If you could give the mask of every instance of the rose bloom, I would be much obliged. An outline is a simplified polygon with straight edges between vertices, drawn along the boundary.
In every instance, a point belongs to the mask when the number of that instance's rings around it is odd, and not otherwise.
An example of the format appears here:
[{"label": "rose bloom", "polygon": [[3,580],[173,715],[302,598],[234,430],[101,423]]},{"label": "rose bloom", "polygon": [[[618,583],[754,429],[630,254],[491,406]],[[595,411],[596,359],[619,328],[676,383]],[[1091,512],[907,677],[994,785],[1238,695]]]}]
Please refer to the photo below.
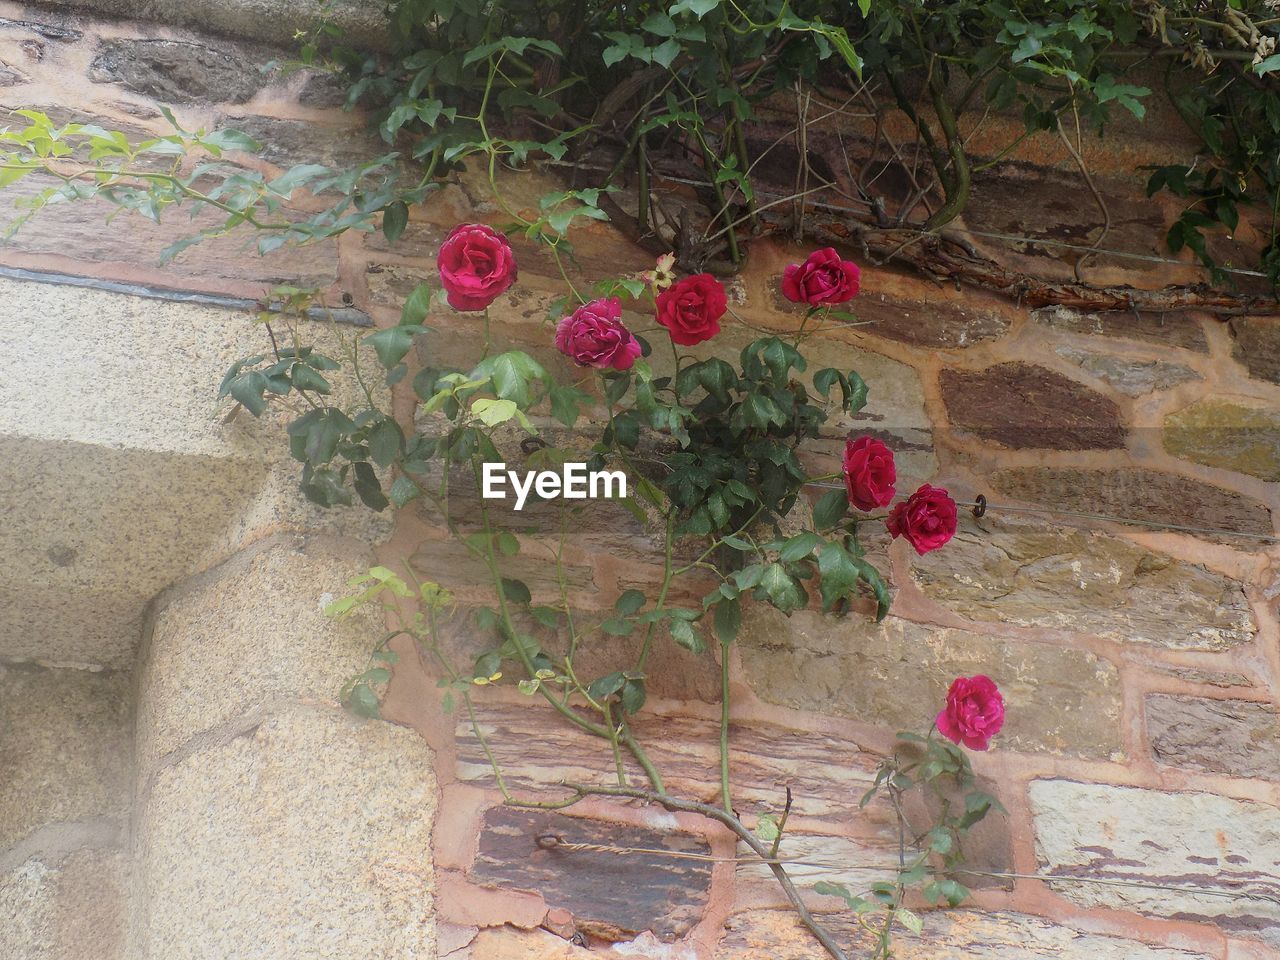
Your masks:
[{"label": "rose bloom", "polygon": [[987,751],[991,739],[1003,727],[1005,711],[1003,698],[996,684],[984,674],[971,677],[960,677],[954,680],[948,691],[946,706],[936,717],[937,728],[947,739],[975,750]]},{"label": "rose bloom", "polygon": [[925,483],[906,500],[894,506],[885,522],[892,537],[904,536],[912,545],[921,556],[944,545],[957,531],[957,510],[955,502],[945,489],[934,487]]},{"label": "rose bloom", "polygon": [[709,273],[701,273],[684,278],[657,296],[657,321],[669,331],[672,341],[681,345],[694,345],[712,338],[720,331],[719,320],[727,310],[727,300],[722,284]]},{"label": "rose bloom", "polygon": [[834,248],[828,247],[814,252],[801,264],[793,264],[786,267],[782,279],[782,291],[788,300],[816,307],[846,302],[856,296],[860,288],[860,269],[854,262],[842,260]]},{"label": "rose bloom", "polygon": [[857,509],[866,512],[888,505],[895,497],[896,467],[892,451],[883,442],[869,436],[864,436],[855,440],[847,440],[843,457],[843,470],[849,503]]},{"label": "rose bloom", "polygon": [[581,306],[558,322],[555,338],[557,348],[578,365],[619,370],[629,370],[641,353],[641,345],[620,320],[621,308],[620,298],[597,299]]},{"label": "rose bloom", "polygon": [[453,229],[440,248],[437,261],[441,279],[449,304],[459,311],[482,311],[516,281],[517,267],[513,252],[505,236],[484,224],[461,224]]}]

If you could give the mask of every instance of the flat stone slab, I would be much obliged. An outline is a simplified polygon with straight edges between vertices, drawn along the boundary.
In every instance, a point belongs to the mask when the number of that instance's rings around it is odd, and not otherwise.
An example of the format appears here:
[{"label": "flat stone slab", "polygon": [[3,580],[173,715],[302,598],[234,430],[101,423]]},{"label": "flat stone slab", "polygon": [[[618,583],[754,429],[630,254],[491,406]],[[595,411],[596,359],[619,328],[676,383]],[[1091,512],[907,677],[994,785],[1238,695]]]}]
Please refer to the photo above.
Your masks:
[{"label": "flat stone slab", "polygon": [[[1230,935],[1261,939],[1276,948],[1280,943],[1280,809],[1270,805],[1196,792],[1172,792],[1043,778],[1028,785],[1040,871],[1071,880],[1050,884],[1059,895],[1080,905],[1133,911],[1158,917],[1214,924]],[[1084,882],[1090,880],[1119,880],[1154,884],[1155,888]]]}]

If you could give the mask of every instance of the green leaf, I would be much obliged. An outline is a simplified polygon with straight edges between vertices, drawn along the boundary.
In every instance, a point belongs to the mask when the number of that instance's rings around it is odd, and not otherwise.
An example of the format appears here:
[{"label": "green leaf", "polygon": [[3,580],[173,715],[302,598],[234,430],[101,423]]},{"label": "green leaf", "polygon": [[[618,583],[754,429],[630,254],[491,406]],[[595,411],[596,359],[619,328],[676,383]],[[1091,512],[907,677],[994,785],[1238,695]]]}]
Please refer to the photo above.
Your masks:
[{"label": "green leaf", "polygon": [[376,695],[370,687],[363,683],[357,683],[351,689],[347,699],[347,705],[356,715],[375,719],[380,717],[380,706]]},{"label": "green leaf", "polygon": [[401,326],[411,327],[421,325],[428,315],[431,307],[432,291],[426,283],[417,285],[406,300],[402,309],[401,320]]},{"label": "green leaf", "polygon": [[899,907],[896,911],[896,918],[907,930],[916,935],[920,935],[923,930],[923,919],[913,912],[905,908]]},{"label": "green leaf", "polygon": [[389,495],[390,502],[398,508],[403,506],[420,495],[421,491],[415,482],[405,475],[400,475],[393,483]]},{"label": "green leaf", "polygon": [[772,563],[764,568],[755,592],[758,599],[765,599],[782,612],[788,614],[805,606],[808,600],[808,596],[802,585],[779,563]]},{"label": "green leaf", "polygon": [[776,818],[770,814],[762,814],[758,818],[755,834],[762,841],[766,843],[772,843],[779,835],[778,823]]},{"label": "green leaf", "polygon": [[814,527],[819,530],[826,530],[832,528],[846,516],[849,506],[847,492],[841,488],[829,491],[820,498],[814,508],[813,515]]},{"label": "green leaf", "polygon": [[739,598],[735,598],[725,599],[715,605],[714,621],[713,625],[715,634],[721,644],[727,646],[735,640],[741,626],[742,616]]},{"label": "green leaf", "polygon": [[695,654],[702,654],[705,649],[705,644],[691,621],[680,619],[673,619],[669,627],[672,638],[680,646]]},{"label": "green leaf", "polygon": [[624,711],[630,715],[636,714],[642,708],[647,696],[644,679],[639,677],[629,677],[621,689],[620,700]]},{"label": "green leaf", "polygon": [[779,558],[784,563],[794,562],[810,555],[816,547],[824,542],[821,537],[809,531],[805,531],[785,541],[780,551]]},{"label": "green leaf", "polygon": [[490,358],[476,367],[472,374],[472,379],[491,378],[494,392],[499,398],[513,401],[523,409],[529,406],[531,400],[530,383],[535,380],[547,380],[546,370],[529,355],[521,351],[510,351]]},{"label": "green leaf", "polygon": [[597,702],[605,700],[623,688],[627,678],[620,670],[599,678],[588,685],[587,691],[589,696]]},{"label": "green leaf", "polygon": [[382,227],[384,235],[389,242],[395,243],[403,233],[407,225],[408,219],[408,206],[402,201],[397,200],[385,208],[383,215]]},{"label": "green leaf", "polygon": [[401,325],[379,331],[364,338],[365,342],[372,345],[382,365],[387,369],[391,369],[401,362],[412,346],[414,335],[421,332],[423,328],[417,325],[407,326]]},{"label": "green leaf", "polygon": [[496,542],[499,550],[504,556],[513,556],[519,553],[520,547],[520,543],[517,537],[507,531],[503,531],[497,534]]},{"label": "green leaf", "polygon": [[847,552],[838,542],[828,542],[823,545],[819,557],[820,588],[824,611],[831,611],[839,601],[849,595],[856,585],[859,578],[858,568]]},{"label": "green leaf", "polygon": [[633,621],[616,617],[607,619],[602,623],[600,628],[604,633],[616,636],[628,636],[633,632],[635,625]]},{"label": "green leaf", "polygon": [[400,428],[396,422],[388,417],[379,421],[369,433],[368,444],[371,458],[379,467],[389,467],[400,455],[404,439]]},{"label": "green leaf", "polygon": [[615,609],[621,616],[631,616],[641,609],[646,601],[644,593],[634,589],[629,589],[622,594],[615,603]]},{"label": "green leaf", "polygon": [[502,578],[503,595],[509,600],[518,604],[528,604],[531,600],[531,595],[526,583],[517,579]]}]

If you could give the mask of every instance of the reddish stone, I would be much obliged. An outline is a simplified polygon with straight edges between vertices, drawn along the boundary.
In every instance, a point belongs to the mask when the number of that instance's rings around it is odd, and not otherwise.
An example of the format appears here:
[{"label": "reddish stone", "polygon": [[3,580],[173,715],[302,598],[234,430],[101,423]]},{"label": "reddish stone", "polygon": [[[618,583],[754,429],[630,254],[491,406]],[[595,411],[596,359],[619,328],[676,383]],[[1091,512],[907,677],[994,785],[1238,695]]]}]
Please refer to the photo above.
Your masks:
[{"label": "reddish stone", "polygon": [[1114,401],[1052,370],[1014,361],[975,372],[950,369],[942,371],[940,383],[944,400],[952,426],[1014,449],[1039,448],[1074,450],[1121,448],[1126,434]]},{"label": "reddish stone", "polygon": [[1234,338],[1233,354],[1236,360],[1246,367],[1251,377],[1280,384],[1280,317],[1236,317],[1231,320],[1229,328]]},{"label": "reddish stone", "polygon": [[1136,313],[1128,311],[1111,311],[1103,313],[1088,313],[1061,306],[1049,306],[1032,311],[1033,320],[1045,326],[1063,331],[1134,340],[1208,353],[1208,343],[1199,321],[1188,313]]},{"label": "reddish stone", "polygon": [[1159,762],[1206,772],[1274,781],[1280,780],[1280,716],[1270,704],[1243,700],[1221,700],[1154,694],[1146,699],[1148,731],[1152,755]]}]

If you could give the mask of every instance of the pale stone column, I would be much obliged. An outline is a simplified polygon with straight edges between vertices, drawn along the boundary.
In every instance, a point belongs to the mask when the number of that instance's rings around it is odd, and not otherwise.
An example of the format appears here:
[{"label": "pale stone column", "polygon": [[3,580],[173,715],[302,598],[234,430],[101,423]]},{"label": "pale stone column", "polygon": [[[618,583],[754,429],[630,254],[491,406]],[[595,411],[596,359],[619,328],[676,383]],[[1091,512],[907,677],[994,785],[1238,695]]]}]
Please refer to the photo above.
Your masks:
[{"label": "pale stone column", "polygon": [[342,681],[363,669],[383,626],[376,615],[335,624],[321,609],[367,563],[366,548],[350,541],[282,535],[253,545],[221,565],[161,595],[153,614],[150,639],[141,660],[136,737],[137,777],[130,940],[132,960],[248,960],[252,958],[417,958],[434,956],[430,838],[436,800],[431,752],[416,733],[388,723],[354,718],[336,700]]}]

